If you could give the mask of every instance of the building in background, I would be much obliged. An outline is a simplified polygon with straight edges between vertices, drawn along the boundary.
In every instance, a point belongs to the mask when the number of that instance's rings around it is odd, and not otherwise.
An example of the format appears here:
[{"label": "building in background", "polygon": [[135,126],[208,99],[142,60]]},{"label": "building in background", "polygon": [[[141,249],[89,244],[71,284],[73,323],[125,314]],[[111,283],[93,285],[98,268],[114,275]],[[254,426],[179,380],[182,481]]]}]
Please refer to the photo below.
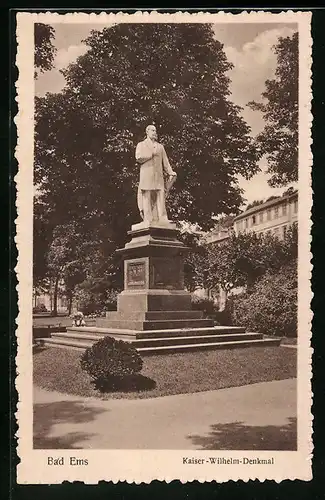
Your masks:
[{"label": "building in background", "polygon": [[245,211],[234,219],[234,230],[236,235],[243,232],[251,232],[272,234],[282,239],[284,238],[288,229],[292,224],[297,223],[298,217],[298,191],[289,189],[281,196],[277,197],[273,197],[265,202],[254,206]]},{"label": "building in background", "polygon": [[234,231],[233,227],[234,223],[234,216],[227,215],[229,216],[224,216],[220,219],[218,221],[215,226],[210,232],[206,233],[202,239],[202,242],[205,244],[219,243],[221,244],[227,241],[227,240]]},{"label": "building in background", "polygon": [[284,238],[287,230],[292,224],[296,224],[298,220],[298,191],[290,188],[281,196],[272,197],[264,202],[261,201],[250,207],[239,215],[228,219],[226,225],[219,224],[210,232],[205,234],[203,238],[206,244],[219,243],[221,244],[227,240],[232,233],[239,234],[243,232],[251,232],[272,234],[282,239]]},{"label": "building in background", "polygon": [[229,227],[227,228],[222,228],[218,230],[214,230],[204,236],[204,241],[206,244],[219,243],[221,244],[227,240],[233,231],[233,227]]}]

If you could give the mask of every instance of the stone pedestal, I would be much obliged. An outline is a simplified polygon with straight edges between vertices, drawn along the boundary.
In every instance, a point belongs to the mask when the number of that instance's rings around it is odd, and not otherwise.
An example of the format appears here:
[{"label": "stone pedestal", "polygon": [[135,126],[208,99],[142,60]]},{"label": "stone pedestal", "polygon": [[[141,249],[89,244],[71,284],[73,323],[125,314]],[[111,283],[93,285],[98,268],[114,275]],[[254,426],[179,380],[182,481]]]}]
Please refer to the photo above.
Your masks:
[{"label": "stone pedestal", "polygon": [[241,347],[279,345],[280,339],[263,339],[263,335],[258,333],[246,333],[245,328],[229,326],[214,326],[213,320],[203,319],[201,311],[191,311],[191,295],[184,290],[183,259],[188,249],[177,239],[177,233],[175,225],[166,222],[166,224],[155,225],[135,224],[130,231],[131,240],[119,252],[124,261],[124,290],[118,297],[118,311],[107,313],[106,318],[96,320],[96,326],[71,327],[65,332],[56,333],[49,339],[42,339],[42,345],[82,349],[90,348],[95,342],[107,335],[116,339],[128,342],[135,347],[142,356],[220,349]]},{"label": "stone pedestal", "polygon": [[200,326],[207,326],[214,324],[209,320],[203,320],[201,312],[191,310],[191,294],[184,289],[184,257],[189,249],[177,239],[177,230],[175,225],[167,221],[163,224],[150,224],[142,223],[133,225],[129,234],[131,239],[124,248],[117,251],[124,260],[124,291],[118,296],[117,307],[117,312],[108,312],[106,318],[97,320],[96,325],[100,327],[141,330],[184,328],[194,328]]}]

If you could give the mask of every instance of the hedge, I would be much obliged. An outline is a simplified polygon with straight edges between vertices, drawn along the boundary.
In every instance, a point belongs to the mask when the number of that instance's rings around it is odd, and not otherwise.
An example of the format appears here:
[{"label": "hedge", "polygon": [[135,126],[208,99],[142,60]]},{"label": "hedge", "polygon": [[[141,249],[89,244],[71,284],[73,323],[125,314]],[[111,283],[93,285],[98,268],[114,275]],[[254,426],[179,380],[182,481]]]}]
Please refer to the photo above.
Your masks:
[{"label": "hedge", "polygon": [[293,337],[297,336],[297,264],[293,263],[281,269],[278,273],[274,274],[268,273],[258,280],[250,293],[245,293],[231,298],[231,315],[233,324],[240,326],[245,326],[248,330],[276,336],[280,336]]}]

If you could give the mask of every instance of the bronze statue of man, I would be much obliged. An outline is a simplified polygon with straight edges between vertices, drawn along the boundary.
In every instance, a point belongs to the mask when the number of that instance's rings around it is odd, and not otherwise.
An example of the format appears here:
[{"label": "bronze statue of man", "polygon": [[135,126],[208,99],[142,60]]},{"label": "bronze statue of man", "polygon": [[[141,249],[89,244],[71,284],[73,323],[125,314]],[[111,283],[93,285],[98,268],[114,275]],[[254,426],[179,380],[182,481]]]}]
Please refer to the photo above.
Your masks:
[{"label": "bronze statue of man", "polygon": [[[165,203],[166,197],[170,188],[176,179],[176,174],[171,167],[163,145],[158,143],[156,127],[150,124],[146,129],[146,139],[137,145],[135,154],[136,160],[140,165],[140,179],[138,189],[138,205],[141,217],[146,222],[167,222],[168,220]],[[168,178],[165,185],[164,176],[164,172]]]}]

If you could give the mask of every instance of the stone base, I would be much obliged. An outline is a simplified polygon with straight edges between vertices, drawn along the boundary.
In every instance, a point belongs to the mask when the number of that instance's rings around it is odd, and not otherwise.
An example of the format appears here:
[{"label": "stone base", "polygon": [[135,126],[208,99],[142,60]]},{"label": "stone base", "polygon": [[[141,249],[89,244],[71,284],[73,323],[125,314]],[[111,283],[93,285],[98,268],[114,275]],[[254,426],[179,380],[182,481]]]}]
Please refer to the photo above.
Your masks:
[{"label": "stone base", "polygon": [[176,224],[168,220],[164,221],[152,222],[145,222],[143,221],[139,223],[135,224],[131,226],[131,233],[136,231],[143,230],[158,229],[164,229],[176,231],[177,230],[176,225]]},{"label": "stone base", "polygon": [[96,326],[100,328],[107,328],[125,330],[145,331],[158,330],[164,330],[164,331],[176,329],[206,328],[215,326],[213,320],[207,319],[170,319],[156,320],[136,319],[126,316],[117,319],[105,318],[96,320]]},{"label": "stone base", "polygon": [[117,328],[131,330],[147,330],[162,329],[185,328],[199,328],[213,326],[213,321],[208,319],[202,319],[202,311],[191,311],[191,296],[187,291],[149,290],[139,291],[123,291],[118,297],[118,310],[106,313],[106,318],[101,318],[96,320],[96,326],[104,328]]},{"label": "stone base", "polygon": [[113,321],[124,320],[126,316],[130,319],[137,321],[169,320],[192,319],[202,319],[203,315],[202,311],[192,310],[194,311],[130,311],[126,314],[120,311],[111,311],[106,313],[106,318],[101,318]]},{"label": "stone base", "polygon": [[163,290],[147,289],[145,290],[125,290],[119,295],[117,300],[118,310],[124,314],[127,314],[133,311],[145,312],[154,311],[191,311],[191,294],[183,290]]},{"label": "stone base", "polygon": [[168,221],[157,223],[141,223],[133,225],[129,233],[132,238],[123,249],[118,250],[124,261],[124,291],[117,296],[117,311],[108,313],[105,319],[96,319],[96,326],[100,328],[141,331],[152,330],[165,330],[212,327],[213,321],[206,319],[202,319],[202,314],[191,310],[191,294],[184,290],[184,256],[188,249],[177,237],[176,225]]}]

